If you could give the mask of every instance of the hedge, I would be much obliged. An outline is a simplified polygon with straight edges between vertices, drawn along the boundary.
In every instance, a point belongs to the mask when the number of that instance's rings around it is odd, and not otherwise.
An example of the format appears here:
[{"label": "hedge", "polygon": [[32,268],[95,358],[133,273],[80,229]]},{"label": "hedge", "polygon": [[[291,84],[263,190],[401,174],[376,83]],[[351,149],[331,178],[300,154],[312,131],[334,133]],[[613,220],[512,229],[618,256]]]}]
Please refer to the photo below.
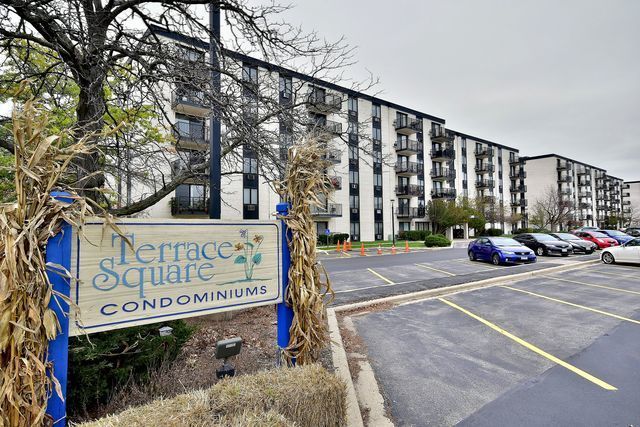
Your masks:
[{"label": "hedge", "polygon": [[398,240],[421,241],[425,241],[426,237],[432,234],[429,230],[410,230],[408,231],[401,231],[398,236]]},{"label": "hedge", "polygon": [[426,237],[424,242],[426,247],[448,247],[451,245],[451,241],[444,236],[444,235],[437,234],[435,235],[431,235]]},{"label": "hedge", "polygon": [[504,234],[504,232],[502,229],[496,228],[491,228],[483,230],[480,234],[480,236],[500,236]]},{"label": "hedge", "polygon": [[329,235],[318,235],[318,244],[326,246],[327,245],[337,244],[339,242],[337,241],[344,242],[350,239],[350,234],[346,233],[333,233]]}]

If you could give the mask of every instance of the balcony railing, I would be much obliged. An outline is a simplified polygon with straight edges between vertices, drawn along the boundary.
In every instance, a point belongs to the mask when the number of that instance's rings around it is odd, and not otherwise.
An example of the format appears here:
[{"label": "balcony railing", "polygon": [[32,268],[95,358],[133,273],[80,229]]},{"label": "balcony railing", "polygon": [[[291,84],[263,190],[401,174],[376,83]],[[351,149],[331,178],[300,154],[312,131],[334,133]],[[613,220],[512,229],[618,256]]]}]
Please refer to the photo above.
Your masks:
[{"label": "balcony railing", "polygon": [[308,124],[308,128],[310,132],[322,137],[332,138],[333,136],[342,134],[342,123],[329,120],[324,121],[314,122]]},{"label": "balcony railing", "polygon": [[406,116],[397,119],[393,122],[396,132],[407,135],[422,131],[422,120],[410,118]]},{"label": "balcony railing", "polygon": [[484,147],[486,148],[476,149],[474,153],[476,158],[482,158],[493,157],[493,148],[491,147]]},{"label": "balcony railing", "polygon": [[209,199],[204,197],[190,197],[175,197],[171,199],[171,215],[203,215],[208,213]]},{"label": "balcony railing", "polygon": [[622,203],[623,206],[629,206],[631,205],[631,201],[629,200],[624,200]]},{"label": "balcony railing", "polygon": [[328,176],[328,178],[330,182],[334,189],[338,190],[342,189],[342,177],[340,176]]},{"label": "balcony railing", "polygon": [[398,186],[395,187],[395,192],[397,196],[402,197],[419,197],[424,195],[424,187],[419,185],[413,184]]},{"label": "balcony railing", "polygon": [[590,187],[592,183],[592,181],[591,180],[587,180],[579,179],[577,184],[578,184],[579,187]]},{"label": "balcony railing", "polygon": [[511,206],[514,207],[523,207],[521,208],[527,207],[528,203],[526,199],[518,198],[520,199],[512,199],[511,202]]},{"label": "balcony railing", "polygon": [[173,132],[175,137],[178,142],[191,142],[197,144],[208,144],[209,136],[208,128],[203,123],[189,122],[178,122],[175,123]]},{"label": "balcony railing", "polygon": [[559,192],[560,195],[568,196],[572,195],[572,190],[570,189],[563,189],[559,190]]},{"label": "balcony railing", "polygon": [[424,217],[426,212],[424,207],[396,207],[396,213],[397,217],[402,218],[419,218]]},{"label": "balcony railing", "polygon": [[450,189],[432,189],[431,191],[431,195],[432,199],[455,199],[456,195],[456,190],[454,189],[448,188]]},{"label": "balcony railing", "polygon": [[419,153],[423,151],[423,144],[416,140],[399,140],[394,143],[394,147],[399,155],[400,154],[409,155]]},{"label": "balcony railing", "polygon": [[557,166],[557,170],[562,170],[569,171],[573,169],[572,163],[564,161],[560,161]]},{"label": "balcony railing", "polygon": [[590,192],[580,192],[579,195],[580,198],[592,198],[592,193]]},{"label": "balcony railing", "polygon": [[520,160],[519,156],[517,155],[510,156],[509,161],[510,165],[519,164]]},{"label": "balcony railing", "polygon": [[439,143],[451,143],[455,137],[449,132],[447,132],[445,128],[441,127],[437,127],[432,129],[429,133],[432,142]]},{"label": "balcony railing", "polygon": [[515,186],[510,186],[510,192],[513,193],[519,193],[526,192],[527,190],[527,186],[525,185],[517,185]]},{"label": "balcony railing", "polygon": [[581,176],[586,175],[590,175],[591,173],[591,169],[590,169],[579,167],[576,172],[577,174],[577,175]]},{"label": "balcony railing", "polygon": [[311,215],[318,217],[338,217],[342,216],[342,204],[329,203],[325,206],[316,206],[312,205],[310,208]]},{"label": "balcony railing", "polygon": [[494,180],[476,180],[475,184],[477,189],[481,189],[492,188],[496,185],[495,184]]},{"label": "balcony railing", "polygon": [[512,173],[511,170],[509,176],[510,178],[519,179],[525,179],[527,175],[525,170],[519,170],[514,173]]},{"label": "balcony railing", "polygon": [[341,151],[339,150],[328,149],[325,153],[323,157],[323,158],[329,162],[334,163],[340,163],[341,161]]},{"label": "balcony railing", "polygon": [[337,94],[327,93],[319,91],[312,91],[307,94],[306,100],[308,109],[323,114],[329,114],[341,111],[342,105],[342,97]]},{"label": "balcony railing", "polygon": [[395,170],[397,174],[412,175],[416,175],[419,173],[423,172],[423,164],[414,162],[397,162],[395,166]]},{"label": "balcony railing", "polygon": [[573,177],[570,175],[563,175],[565,176],[561,176],[558,178],[558,182],[570,183],[573,181]]},{"label": "balcony railing", "polygon": [[430,177],[435,181],[451,181],[455,179],[456,175],[456,171],[451,169],[445,168],[433,168],[431,170]]},{"label": "balcony railing", "polygon": [[443,149],[435,149],[430,151],[430,156],[432,160],[437,161],[450,161],[455,159],[455,150],[450,146]]},{"label": "balcony railing", "polygon": [[591,203],[582,202],[578,204],[578,207],[581,209],[591,209],[592,207],[592,203]]},{"label": "balcony railing", "polygon": [[489,163],[481,163],[483,164],[476,165],[475,168],[475,172],[478,173],[493,173],[494,171],[494,165]]}]

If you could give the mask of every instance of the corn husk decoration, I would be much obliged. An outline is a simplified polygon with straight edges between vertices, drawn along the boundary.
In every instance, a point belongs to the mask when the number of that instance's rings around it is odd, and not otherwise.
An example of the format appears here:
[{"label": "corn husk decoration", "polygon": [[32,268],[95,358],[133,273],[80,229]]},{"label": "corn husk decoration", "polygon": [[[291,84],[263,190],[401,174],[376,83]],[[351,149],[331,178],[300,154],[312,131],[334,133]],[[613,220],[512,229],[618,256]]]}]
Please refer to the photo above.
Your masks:
[{"label": "corn husk decoration", "polygon": [[[59,322],[54,312],[48,307],[50,300],[63,297],[54,293],[46,273],[45,250],[48,239],[60,231],[63,221],[80,228],[85,217],[92,216],[94,212],[86,200],[78,195],[66,182],[75,182],[71,163],[75,156],[89,153],[85,139],[73,143],[70,135],[46,135],[47,116],[39,113],[36,103],[29,101],[19,110],[13,112],[13,136],[15,148],[15,179],[16,203],[0,205],[0,426],[41,426],[45,420],[46,402],[50,393],[60,393],[56,379],[47,377],[51,367],[47,362],[48,342],[59,333]],[[50,195],[53,190],[67,191],[74,201],[71,205],[57,201]]]},{"label": "corn husk decoration", "polygon": [[328,200],[331,184],[325,171],[329,165],[325,158],[326,146],[311,138],[289,148],[287,169],[285,178],[281,184],[280,194],[291,204],[287,218],[283,218],[288,226],[292,236],[289,244],[291,259],[288,290],[285,296],[286,302],[292,307],[294,314],[293,322],[290,331],[290,343],[281,356],[289,366],[294,359],[300,365],[311,363],[317,360],[321,349],[328,343],[325,306],[333,297],[333,292],[326,270],[316,261],[316,227],[311,214],[311,206],[324,207],[324,200]]}]

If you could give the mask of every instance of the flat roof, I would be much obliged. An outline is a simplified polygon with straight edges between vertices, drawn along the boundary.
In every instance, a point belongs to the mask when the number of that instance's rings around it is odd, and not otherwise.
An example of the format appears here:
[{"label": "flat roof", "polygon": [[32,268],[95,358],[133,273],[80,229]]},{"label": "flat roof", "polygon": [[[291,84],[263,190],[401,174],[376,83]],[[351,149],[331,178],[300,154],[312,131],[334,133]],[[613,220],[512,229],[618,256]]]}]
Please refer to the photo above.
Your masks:
[{"label": "flat roof", "polygon": [[[441,124],[445,124],[445,119],[438,117],[373,96],[344,87],[337,84],[314,78],[310,76],[255,58],[233,51],[227,49],[223,49],[223,53],[231,58],[246,62],[250,62],[260,66],[263,68],[279,72],[313,84],[317,84],[330,89],[346,93],[350,95],[369,100],[373,103],[384,105],[398,110],[412,114],[420,118],[425,118]],[[149,28],[155,33],[162,36],[208,50],[210,46],[208,42],[189,36],[172,31],[156,25],[149,25]]]},{"label": "flat roof", "polygon": [[530,156],[525,156],[520,158],[526,161],[527,160],[534,160],[547,158],[551,157],[555,157],[568,161],[581,164],[582,165],[595,169],[606,172],[606,169],[589,164],[570,158],[557,154],[544,154],[546,155]]},{"label": "flat roof", "polygon": [[519,149],[508,146],[494,142],[481,138],[473,136],[457,131],[451,129],[447,129],[456,135],[474,140],[480,142],[481,142],[495,146],[508,149],[509,150],[519,152]]}]

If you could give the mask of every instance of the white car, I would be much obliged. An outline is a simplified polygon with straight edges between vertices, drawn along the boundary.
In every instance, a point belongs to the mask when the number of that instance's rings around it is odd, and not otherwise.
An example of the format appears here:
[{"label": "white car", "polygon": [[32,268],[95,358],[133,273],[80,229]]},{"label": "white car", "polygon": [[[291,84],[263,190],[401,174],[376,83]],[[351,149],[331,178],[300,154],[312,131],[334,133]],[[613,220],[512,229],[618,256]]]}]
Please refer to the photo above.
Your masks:
[{"label": "white car", "polygon": [[623,245],[607,248],[602,251],[601,260],[606,264],[612,264],[616,262],[625,263],[635,263],[640,264],[640,238],[636,238]]}]

